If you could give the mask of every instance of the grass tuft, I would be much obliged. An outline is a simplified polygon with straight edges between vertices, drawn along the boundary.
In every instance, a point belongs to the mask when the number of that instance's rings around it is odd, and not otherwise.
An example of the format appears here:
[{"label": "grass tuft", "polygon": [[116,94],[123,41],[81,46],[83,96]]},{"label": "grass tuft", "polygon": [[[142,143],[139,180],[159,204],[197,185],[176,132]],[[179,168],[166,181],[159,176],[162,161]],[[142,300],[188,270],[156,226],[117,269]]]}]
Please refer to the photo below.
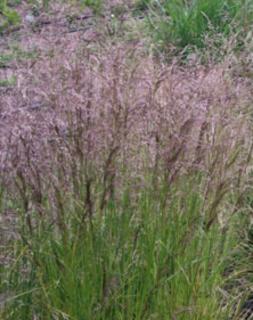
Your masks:
[{"label": "grass tuft", "polygon": [[252,6],[250,2],[233,0],[212,0],[214,1],[203,0],[189,1],[177,0],[171,1],[159,1],[154,10],[151,9],[150,18],[152,29],[156,41],[161,48],[167,48],[173,45],[180,49],[190,46],[201,48],[205,46],[205,36],[211,37],[216,34],[221,34],[225,37],[236,32],[240,31],[245,34],[249,31],[253,21]]}]

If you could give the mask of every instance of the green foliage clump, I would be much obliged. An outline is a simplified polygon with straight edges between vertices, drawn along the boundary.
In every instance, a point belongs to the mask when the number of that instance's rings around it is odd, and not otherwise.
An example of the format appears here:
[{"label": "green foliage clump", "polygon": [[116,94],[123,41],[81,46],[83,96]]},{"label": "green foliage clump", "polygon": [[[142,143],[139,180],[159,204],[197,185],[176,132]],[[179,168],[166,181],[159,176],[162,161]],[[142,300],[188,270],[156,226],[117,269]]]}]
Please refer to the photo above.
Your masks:
[{"label": "green foliage clump", "polygon": [[156,40],[164,47],[169,44],[172,44],[178,47],[183,48],[189,45],[200,48],[205,45],[205,37],[208,33],[211,35],[215,33],[222,34],[226,36],[232,31],[241,27],[249,27],[253,20],[252,12],[249,3],[236,0],[190,0],[186,1],[182,0],[167,0],[159,2],[158,10],[153,10],[151,14],[151,22]]},{"label": "green foliage clump", "polygon": [[7,79],[0,79],[0,87],[5,87],[14,86],[16,83],[16,78],[17,77],[13,76]]},{"label": "green foliage clump", "polygon": [[11,25],[17,25],[20,21],[20,17],[18,13],[15,10],[11,9],[10,8],[7,1],[5,0],[0,0],[0,32],[7,28]]},{"label": "green foliage clump", "polygon": [[80,0],[81,5],[83,5],[89,7],[96,13],[100,13],[102,8],[102,0]]}]

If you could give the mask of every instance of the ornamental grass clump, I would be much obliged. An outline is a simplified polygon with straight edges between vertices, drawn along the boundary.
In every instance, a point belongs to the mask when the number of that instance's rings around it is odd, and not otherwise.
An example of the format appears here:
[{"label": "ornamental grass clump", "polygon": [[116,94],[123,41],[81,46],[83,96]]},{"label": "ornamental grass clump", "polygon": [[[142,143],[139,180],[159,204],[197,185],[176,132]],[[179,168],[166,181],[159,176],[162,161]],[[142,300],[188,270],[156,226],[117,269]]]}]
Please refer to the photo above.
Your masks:
[{"label": "ornamental grass clump", "polygon": [[250,96],[246,99],[244,91],[233,80],[225,64],[208,68],[201,66],[182,70],[178,65],[167,66],[155,64],[150,58],[143,59],[142,53],[130,46],[126,48],[119,46],[113,52],[105,50],[95,54],[87,48],[83,49],[81,58],[74,55],[72,46],[66,59],[66,48],[55,58],[40,60],[24,73],[20,86],[7,98],[2,110],[2,125],[0,129],[2,198],[3,207],[17,214],[19,236],[12,244],[16,254],[10,267],[3,268],[1,292],[9,292],[2,314],[5,319],[28,319],[32,318],[51,319],[175,319],[224,319],[233,312],[223,284],[227,256],[234,247],[232,222],[242,204],[248,185],[252,149],[251,138],[251,121],[248,116]]}]

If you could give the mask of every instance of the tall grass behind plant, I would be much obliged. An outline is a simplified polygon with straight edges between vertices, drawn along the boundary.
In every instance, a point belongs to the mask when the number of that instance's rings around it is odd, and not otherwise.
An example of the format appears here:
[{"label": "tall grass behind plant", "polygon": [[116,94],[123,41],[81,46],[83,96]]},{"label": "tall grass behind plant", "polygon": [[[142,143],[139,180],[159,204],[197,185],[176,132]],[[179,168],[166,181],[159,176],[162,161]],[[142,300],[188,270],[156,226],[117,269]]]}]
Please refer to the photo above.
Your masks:
[{"label": "tall grass behind plant", "polygon": [[165,48],[171,45],[181,48],[185,48],[187,46],[195,46],[199,48],[203,47],[205,43],[204,39],[207,34],[211,36],[216,33],[220,33],[227,37],[232,32],[238,31],[242,27],[244,32],[249,31],[250,27],[252,24],[252,4],[246,1],[228,0],[224,0],[220,1],[216,0],[211,1],[203,0],[190,1],[176,0],[171,1],[160,1],[159,4],[158,9],[152,11],[151,16],[152,25],[155,38],[161,46]]}]

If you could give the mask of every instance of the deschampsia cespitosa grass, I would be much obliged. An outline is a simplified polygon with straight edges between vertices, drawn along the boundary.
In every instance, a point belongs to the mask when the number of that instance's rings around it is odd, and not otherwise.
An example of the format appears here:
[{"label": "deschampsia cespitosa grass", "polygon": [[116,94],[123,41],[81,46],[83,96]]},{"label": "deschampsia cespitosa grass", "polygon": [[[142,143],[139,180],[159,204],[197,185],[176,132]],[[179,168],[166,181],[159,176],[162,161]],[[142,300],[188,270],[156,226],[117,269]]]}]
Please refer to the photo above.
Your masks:
[{"label": "deschampsia cespitosa grass", "polygon": [[29,87],[27,91],[16,89],[11,98],[25,106],[16,111],[7,104],[1,129],[1,207],[17,216],[16,237],[12,242],[13,254],[8,265],[1,267],[1,292],[6,294],[1,312],[4,319],[185,319],[238,319],[235,303],[227,297],[236,295],[227,283],[226,273],[231,278],[236,268],[228,272],[229,256],[236,246],[235,236],[237,223],[241,218],[245,204],[249,204],[252,144],[251,139],[250,96],[245,96],[247,85],[235,82],[228,64],[224,63],[211,68],[200,66],[183,69],[176,64],[169,66],[155,63],[150,57],[143,58],[142,52],[130,45],[127,49],[119,45],[113,52],[105,50],[97,54],[84,47],[81,57],[71,56],[60,64],[53,58],[33,64],[33,72],[28,74],[25,80]]}]

